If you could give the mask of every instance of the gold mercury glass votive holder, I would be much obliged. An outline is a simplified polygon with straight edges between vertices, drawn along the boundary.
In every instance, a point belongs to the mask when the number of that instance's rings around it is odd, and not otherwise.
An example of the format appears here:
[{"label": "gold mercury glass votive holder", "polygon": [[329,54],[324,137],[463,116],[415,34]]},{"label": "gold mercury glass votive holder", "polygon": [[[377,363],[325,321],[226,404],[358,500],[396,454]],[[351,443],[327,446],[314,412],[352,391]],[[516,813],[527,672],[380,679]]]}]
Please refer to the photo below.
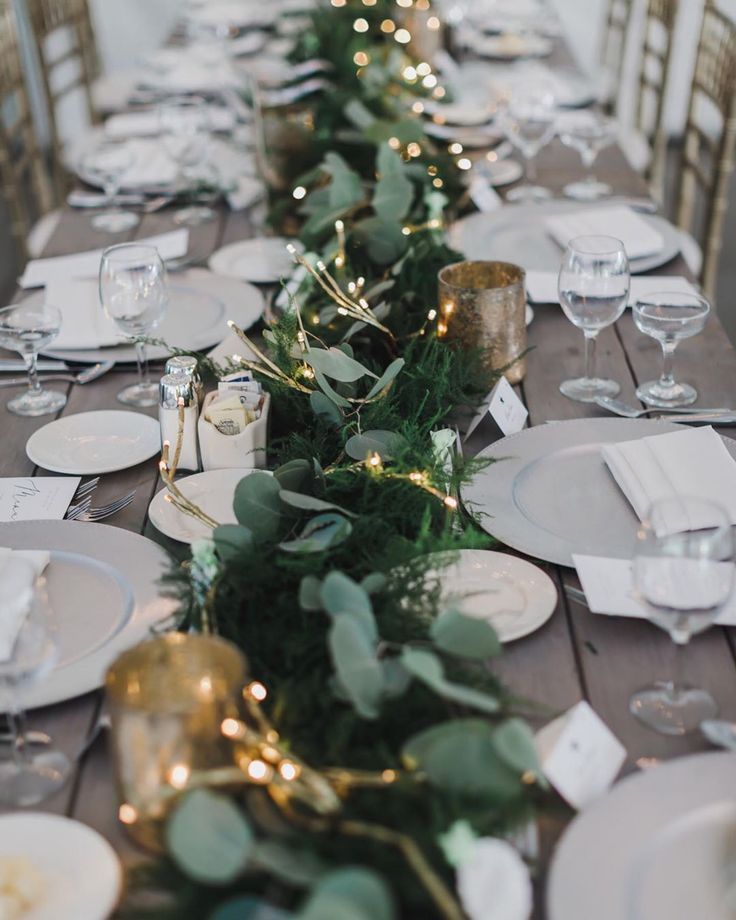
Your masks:
[{"label": "gold mercury glass votive holder", "polygon": [[236,646],[217,637],[172,633],[148,640],[123,653],[110,668],[105,679],[112,720],[112,747],[119,798],[119,818],[136,842],[157,852],[163,851],[163,826],[171,810],[184,791],[198,786],[227,786],[238,781],[232,742],[221,732],[224,719],[242,718],[242,693],[248,670],[246,659]]},{"label": "gold mercury glass votive holder", "polygon": [[522,268],[511,263],[490,261],[467,261],[444,267],[438,274],[439,288],[439,313],[437,325],[438,337],[457,342],[465,348],[482,348],[488,370],[502,371],[511,384],[521,382],[526,372],[526,358],[522,357],[527,347],[525,273]]}]

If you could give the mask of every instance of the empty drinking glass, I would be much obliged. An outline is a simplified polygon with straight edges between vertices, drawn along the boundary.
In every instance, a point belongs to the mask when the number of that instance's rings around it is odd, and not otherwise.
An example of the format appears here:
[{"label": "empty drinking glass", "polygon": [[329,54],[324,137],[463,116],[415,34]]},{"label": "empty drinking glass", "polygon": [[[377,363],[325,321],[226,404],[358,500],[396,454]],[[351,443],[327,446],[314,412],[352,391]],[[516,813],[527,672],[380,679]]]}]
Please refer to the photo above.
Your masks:
[{"label": "empty drinking glass", "polygon": [[[195,96],[182,96],[167,100],[160,108],[160,122],[164,146],[167,152],[176,163],[179,171],[176,183],[178,189],[194,193],[202,182],[200,171],[206,162],[210,141],[210,121],[208,107],[202,98]],[[195,226],[214,217],[214,211],[208,206],[194,204],[176,211],[174,221],[187,226]]]},{"label": "empty drinking glass", "polygon": [[[127,243],[110,247],[103,252],[99,275],[99,291],[100,301],[106,313],[125,334],[132,337],[143,337],[153,331],[164,317],[168,302],[166,271],[163,261],[155,247],[134,243]],[[152,406],[158,404],[158,385],[149,380],[145,342],[136,341],[139,375],[139,382],[123,389],[117,397],[120,402],[138,407]]]},{"label": "empty drinking glass", "polygon": [[110,141],[99,144],[84,156],[81,163],[82,176],[101,186],[105,193],[108,210],[93,217],[91,221],[92,226],[96,229],[111,233],[119,233],[135,227],[139,222],[139,215],[124,211],[115,204],[123,176],[133,166],[135,159],[129,145]]},{"label": "empty drinking glass", "polygon": [[58,334],[61,328],[62,316],[56,308],[46,305],[18,305],[0,309],[0,346],[20,353],[28,369],[28,390],[9,401],[6,407],[13,413],[23,416],[37,416],[54,413],[63,408],[67,400],[66,395],[54,390],[48,390],[41,387],[36,369],[38,353],[49,345]]},{"label": "empty drinking glass", "polygon": [[567,114],[561,118],[558,124],[558,134],[563,144],[576,150],[580,155],[584,166],[588,173],[586,179],[568,184],[563,191],[566,196],[576,200],[591,201],[606,197],[612,194],[611,186],[596,179],[591,170],[600,152],[615,141],[618,134],[618,126],[616,121],[594,112],[576,112]]},{"label": "empty drinking glass", "polygon": [[706,299],[694,293],[664,293],[653,294],[639,300],[633,307],[634,322],[640,331],[657,340],[662,347],[663,357],[662,373],[659,380],[643,383],[636,390],[637,397],[647,405],[666,408],[689,405],[697,399],[697,390],[688,384],[676,382],[673,375],[674,354],[679,341],[699,334],[704,328],[711,307]]},{"label": "empty drinking glass", "polygon": [[585,337],[585,368],[583,377],[566,380],[560,386],[560,391],[569,398],[583,402],[594,402],[598,396],[617,396],[621,387],[614,381],[596,376],[596,340],[600,330],[614,323],[622,314],[628,301],[630,286],[630,268],[624,245],[620,240],[605,236],[576,237],[568,244],[559,273],[558,290],[561,306],[568,319],[576,326],[582,329]]},{"label": "empty drinking glass", "polygon": [[[717,705],[708,691],[685,685],[681,677],[683,649],[692,636],[706,629],[712,624],[731,595],[734,582],[734,537],[729,516],[723,508],[709,501],[687,497],[673,497],[654,502],[639,530],[633,562],[633,579],[638,598],[645,604],[648,618],[670,634],[678,649],[676,675],[671,681],[661,681],[634,694],[630,701],[631,712],[648,726],[664,734],[679,735],[697,729],[701,722],[717,715]],[[682,522],[684,515],[694,530],[672,533],[673,521]]]},{"label": "empty drinking glass", "polygon": [[515,84],[508,101],[500,106],[498,120],[500,126],[507,138],[521,153],[526,165],[526,181],[508,192],[506,196],[508,201],[520,203],[531,203],[551,198],[550,190],[536,183],[536,156],[553,138],[556,128],[556,113],[554,96],[542,85],[535,82],[531,85]]},{"label": "empty drinking glass", "polygon": [[7,712],[10,725],[11,743],[10,757],[0,761],[0,803],[16,807],[36,804],[55,792],[69,777],[70,763],[65,755],[47,745],[38,753],[33,753],[26,737],[25,714],[21,701],[23,689],[41,680],[53,667],[59,657],[54,635],[53,614],[46,595],[44,579],[37,580],[36,571],[32,563],[24,558],[13,558],[5,566],[0,584],[0,612],[6,631],[12,622],[15,635],[6,634],[0,661],[0,691],[2,695],[1,709]]}]

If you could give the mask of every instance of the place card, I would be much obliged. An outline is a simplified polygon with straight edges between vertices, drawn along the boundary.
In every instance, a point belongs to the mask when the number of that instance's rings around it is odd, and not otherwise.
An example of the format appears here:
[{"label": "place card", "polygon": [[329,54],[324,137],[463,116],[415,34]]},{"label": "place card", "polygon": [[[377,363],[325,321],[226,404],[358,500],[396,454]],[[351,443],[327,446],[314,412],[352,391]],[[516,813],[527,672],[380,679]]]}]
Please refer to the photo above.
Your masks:
[{"label": "place card", "polygon": [[528,415],[528,411],[506,378],[502,376],[483,402],[478,412],[471,422],[462,441],[467,440],[486,416],[490,417],[504,436],[519,432],[524,428]]},{"label": "place card", "polygon": [[[587,606],[595,614],[627,616],[642,619],[648,619],[647,605],[637,596],[634,586],[632,564],[630,560],[582,555],[573,555],[573,560],[585,594]],[[732,595],[714,622],[720,625],[736,626],[736,596]],[[681,590],[681,598],[685,597]]]},{"label": "place card", "polygon": [[40,477],[0,478],[0,521],[7,522],[38,520],[62,520],[81,481],[81,477]]},{"label": "place card", "polygon": [[488,180],[481,175],[476,175],[470,183],[469,190],[470,197],[480,212],[486,213],[496,211],[503,207],[503,200],[491,185]]},{"label": "place card", "polygon": [[538,754],[544,775],[561,796],[574,808],[582,809],[605,793],[609,789],[619,772],[626,758],[626,749],[586,701],[582,701],[539,731],[535,737]]}]

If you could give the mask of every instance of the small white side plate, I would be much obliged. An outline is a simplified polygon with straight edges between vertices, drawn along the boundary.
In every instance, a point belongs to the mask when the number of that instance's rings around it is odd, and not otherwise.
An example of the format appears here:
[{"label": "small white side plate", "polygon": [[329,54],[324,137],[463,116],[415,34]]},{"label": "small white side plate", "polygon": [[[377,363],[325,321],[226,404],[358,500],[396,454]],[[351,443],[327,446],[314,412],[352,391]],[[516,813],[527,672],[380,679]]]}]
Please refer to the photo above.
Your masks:
[{"label": "small white side plate", "polygon": [[211,270],[217,274],[255,283],[274,283],[291,274],[293,267],[293,260],[286,247],[290,241],[300,251],[304,249],[297,240],[291,241],[284,238],[255,238],[234,243],[224,247],[212,254],[208,263]]},{"label": "small white side plate", "polygon": [[104,920],[111,914],[119,899],[122,886],[122,871],[118,858],[109,843],[98,833],[80,822],[61,816],[35,812],[25,812],[0,815],[0,858],[19,857],[27,859],[43,877],[46,886],[37,903],[29,910],[23,913],[23,920],[60,920],[66,918],[77,920]]},{"label": "small white side plate", "polygon": [[50,471],[76,475],[99,475],[133,467],[158,454],[161,448],[159,424],[157,420],[137,412],[110,410],[99,410],[65,416],[42,427],[31,436],[26,445],[26,453],[32,462]]}]

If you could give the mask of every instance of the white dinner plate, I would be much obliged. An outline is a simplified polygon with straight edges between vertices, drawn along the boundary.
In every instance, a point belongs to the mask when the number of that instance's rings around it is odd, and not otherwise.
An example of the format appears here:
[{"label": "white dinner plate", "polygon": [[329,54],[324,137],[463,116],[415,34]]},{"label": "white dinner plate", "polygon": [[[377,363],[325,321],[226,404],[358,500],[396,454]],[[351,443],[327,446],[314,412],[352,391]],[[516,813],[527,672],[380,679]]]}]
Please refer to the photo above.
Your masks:
[{"label": "white dinner plate", "polygon": [[120,653],[145,638],[154,624],[163,620],[174,611],[175,601],[160,596],[160,580],[170,566],[168,556],[160,546],[135,533],[109,525],[68,521],[30,521],[0,524],[0,545],[14,549],[47,550],[51,558],[45,572],[49,601],[54,613],[60,656],[58,664],[50,674],[24,691],[23,702],[29,708],[54,704],[83,694],[102,686],[106,670]]},{"label": "white dinner plate", "polygon": [[486,160],[483,164],[483,176],[489,180],[491,185],[498,187],[504,186],[512,183],[522,178],[523,174],[523,168],[520,163],[513,159],[502,159],[492,162]]},{"label": "white dinner plate", "polygon": [[256,238],[237,242],[226,246],[213,253],[208,260],[209,268],[216,274],[255,283],[274,283],[291,274],[294,264],[293,259],[285,247],[290,241],[299,251],[303,251],[303,247],[298,240],[290,240],[279,237],[271,238]]},{"label": "white dinner plate", "polygon": [[[590,418],[540,425],[499,440],[479,453],[479,458],[497,460],[476,475],[470,483],[462,488],[462,499],[468,510],[479,514],[478,525],[503,543],[528,555],[563,566],[572,566],[573,554],[629,559],[632,555],[639,521],[630,504],[612,477],[601,455],[601,445],[681,430],[681,426],[666,421],[616,418]],[[736,458],[736,440],[722,438],[729,452]]]},{"label": "white dinner plate", "polygon": [[42,887],[30,908],[22,913],[21,920],[104,920],[109,917],[119,900],[122,888],[122,869],[117,856],[108,842],[98,833],[83,823],[58,815],[36,812],[23,812],[0,815],[0,859],[17,858],[26,859],[34,871],[40,874]]},{"label": "white dinner plate", "polygon": [[720,872],[733,872],[734,812],[736,805],[736,754],[714,752],[684,757],[631,776],[616,785],[611,792],[586,808],[568,827],[553,856],[547,890],[547,911],[549,920],[703,920],[727,920],[734,913],[712,912],[718,884],[725,881]]},{"label": "white dinner plate", "polygon": [[439,125],[451,125],[463,127],[477,127],[485,125],[493,118],[497,107],[488,101],[484,103],[469,93],[467,98],[461,98],[454,102],[448,103],[442,103],[431,100],[424,100],[425,112],[432,116],[432,120]]},{"label": "white dinner plate", "polygon": [[[451,605],[469,617],[486,620],[494,627],[501,642],[507,643],[528,635],[542,626],[552,616],[557,604],[557,590],[548,575],[535,565],[506,553],[481,550],[460,550],[450,564],[427,573],[427,580],[440,580],[442,602]],[[440,562],[443,554],[438,554]]]},{"label": "white dinner plate", "polygon": [[[166,316],[153,334],[172,347],[183,349],[206,350],[222,341],[229,334],[228,319],[234,322],[246,331],[261,318],[265,307],[265,300],[260,290],[252,285],[235,279],[218,275],[204,268],[192,268],[170,276],[169,292],[170,300]],[[104,348],[80,350],[54,349],[53,344],[43,353],[65,361],[94,363],[111,360],[117,363],[131,363],[136,361],[135,346],[128,344]],[[169,356],[169,349],[163,346],[148,346],[147,353],[151,360],[162,360]],[[41,304],[44,300],[44,290],[40,289],[31,293],[23,302]]]},{"label": "white dinner plate", "polygon": [[[185,497],[189,499],[220,524],[233,524],[238,523],[232,505],[237,484],[246,476],[257,471],[252,469],[224,469],[203,472],[177,480],[177,486]],[[164,488],[156,494],[148,509],[149,520],[161,532],[174,540],[191,544],[197,540],[210,537],[212,530],[198,520],[182,513],[170,502],[166,500],[167,490]]]},{"label": "white dinner plate", "polygon": [[157,420],[139,412],[119,410],[97,410],[64,416],[44,426],[32,434],[26,445],[26,453],[32,462],[50,471],[75,475],[100,475],[133,467],[158,454],[161,449],[160,427]]},{"label": "white dinner plate", "polygon": [[501,132],[491,124],[472,127],[443,124],[437,124],[430,121],[425,124],[425,133],[432,138],[449,144],[454,142],[459,143],[464,147],[470,149],[488,149],[498,143],[502,136]]},{"label": "white dinner plate", "polygon": [[538,58],[550,56],[555,44],[547,37],[539,35],[507,33],[499,35],[487,35],[478,32],[472,39],[472,47],[476,54],[483,57],[497,60],[510,61],[525,58]]},{"label": "white dinner plate", "polygon": [[[562,249],[547,231],[544,218],[587,208],[601,208],[601,203],[587,204],[554,201],[532,205],[515,205],[490,213],[475,213],[455,223],[449,233],[450,244],[469,260],[486,259],[514,262],[529,270],[558,272],[563,253]],[[646,273],[671,261],[680,253],[680,233],[669,221],[657,215],[641,214],[641,218],[650,224],[662,237],[663,247],[660,252],[650,256],[629,260],[632,274]]]}]

